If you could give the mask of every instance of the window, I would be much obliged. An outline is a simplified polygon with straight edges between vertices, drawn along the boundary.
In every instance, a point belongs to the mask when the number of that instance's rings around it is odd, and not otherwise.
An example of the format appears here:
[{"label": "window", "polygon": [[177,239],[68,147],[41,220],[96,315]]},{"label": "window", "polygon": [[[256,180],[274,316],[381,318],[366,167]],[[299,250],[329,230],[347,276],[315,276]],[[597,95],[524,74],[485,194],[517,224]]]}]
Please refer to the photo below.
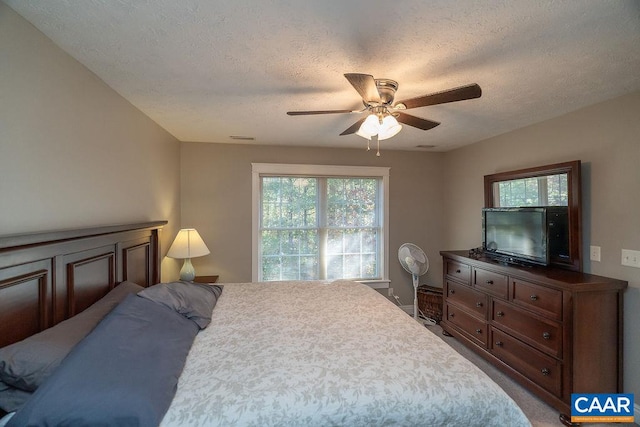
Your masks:
[{"label": "window", "polygon": [[389,172],[389,168],[305,165],[253,164],[253,213],[254,219],[253,242],[253,280],[261,281],[282,280],[307,280],[348,278],[374,284],[387,282],[387,216],[388,209],[386,199]]}]

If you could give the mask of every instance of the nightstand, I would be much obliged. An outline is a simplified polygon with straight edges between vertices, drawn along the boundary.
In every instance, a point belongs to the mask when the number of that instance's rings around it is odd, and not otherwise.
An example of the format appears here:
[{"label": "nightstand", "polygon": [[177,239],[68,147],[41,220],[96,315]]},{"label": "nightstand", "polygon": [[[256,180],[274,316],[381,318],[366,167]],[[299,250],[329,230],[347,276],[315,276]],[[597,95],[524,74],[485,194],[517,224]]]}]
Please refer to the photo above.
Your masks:
[{"label": "nightstand", "polygon": [[197,283],[213,283],[217,282],[219,276],[217,275],[210,275],[206,276],[196,276],[193,281]]}]

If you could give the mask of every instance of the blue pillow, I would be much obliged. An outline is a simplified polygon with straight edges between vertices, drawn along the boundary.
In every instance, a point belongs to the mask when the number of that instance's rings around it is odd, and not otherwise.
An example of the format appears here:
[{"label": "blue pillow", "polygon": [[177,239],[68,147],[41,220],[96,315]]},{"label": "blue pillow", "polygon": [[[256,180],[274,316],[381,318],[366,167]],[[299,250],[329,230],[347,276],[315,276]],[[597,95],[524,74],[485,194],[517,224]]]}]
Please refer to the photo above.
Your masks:
[{"label": "blue pillow", "polygon": [[177,312],[196,323],[200,329],[206,328],[211,321],[212,312],[222,291],[221,285],[210,285],[181,281],[177,282],[163,283],[155,285],[138,292],[138,295],[142,297],[163,305]]},{"label": "blue pillow", "polygon": [[132,282],[122,282],[113,289],[105,296],[82,312],[73,317],[61,322],[54,326],[23,340],[0,349],[0,380],[8,385],[25,391],[32,392],[47,379],[76,344],[81,340],[117,305],[128,295],[138,292],[144,288]]}]

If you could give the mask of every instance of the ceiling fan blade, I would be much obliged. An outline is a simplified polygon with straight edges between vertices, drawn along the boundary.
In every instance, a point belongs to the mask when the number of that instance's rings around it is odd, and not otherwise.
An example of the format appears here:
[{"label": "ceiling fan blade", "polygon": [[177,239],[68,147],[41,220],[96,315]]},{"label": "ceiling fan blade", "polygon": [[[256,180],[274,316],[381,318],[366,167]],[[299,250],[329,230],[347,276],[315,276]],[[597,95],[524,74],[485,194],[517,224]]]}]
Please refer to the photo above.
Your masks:
[{"label": "ceiling fan blade", "polygon": [[381,103],[380,95],[377,88],[375,80],[372,75],[355,73],[343,74],[360,95],[365,102],[369,103],[373,102],[377,103]]},{"label": "ceiling fan blade", "polygon": [[396,107],[400,104],[404,104],[407,109],[453,102],[470,99],[479,98],[482,93],[480,86],[476,84],[471,84],[469,85],[443,91],[406,100],[395,103]]},{"label": "ceiling fan blade", "polygon": [[351,113],[355,111],[351,110],[317,110],[315,111],[288,111],[287,114],[292,116],[301,115],[308,115],[329,114],[334,114]]},{"label": "ceiling fan blade", "polygon": [[349,135],[349,134],[353,134],[358,131],[358,130],[362,124],[366,119],[366,117],[359,120],[347,129],[340,134],[340,136]]},{"label": "ceiling fan blade", "polygon": [[428,130],[433,128],[439,125],[440,123],[417,117],[405,113],[399,112],[394,114],[395,117],[397,113],[397,117],[398,122],[414,127],[424,130]]}]

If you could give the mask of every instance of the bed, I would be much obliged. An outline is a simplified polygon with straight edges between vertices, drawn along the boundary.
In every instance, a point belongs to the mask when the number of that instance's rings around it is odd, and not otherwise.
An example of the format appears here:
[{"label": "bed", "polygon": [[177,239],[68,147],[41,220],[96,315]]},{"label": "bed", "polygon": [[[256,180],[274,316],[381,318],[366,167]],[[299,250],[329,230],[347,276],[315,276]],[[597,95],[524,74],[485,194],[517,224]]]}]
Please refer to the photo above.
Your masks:
[{"label": "bed", "polygon": [[[150,418],[130,418],[132,425],[191,426],[323,426],[435,425],[526,426],[530,424],[516,404],[486,375],[376,291],[353,281],[311,282],[222,283],[203,327],[183,312],[170,314],[172,325],[160,325],[165,312],[149,294],[167,283],[160,285],[158,236],[164,221],[95,230],[74,231],[66,238],[42,236],[0,241],[0,328],[17,315],[32,324],[7,338],[18,322],[0,331],[4,346],[35,336],[42,331],[95,311],[95,307],[119,292],[126,295],[88,332],[26,401],[15,417],[30,406],[43,407],[41,402],[56,405],[58,394],[72,395],[75,406],[86,400],[93,411],[105,411],[104,420],[115,406],[123,414],[163,402]],[[121,360],[136,375],[148,375],[148,390],[121,391],[120,385],[104,386],[94,376],[108,369],[113,357],[107,350],[102,370],[75,364],[79,360],[100,358],[100,345],[111,341],[111,348],[127,348],[131,358]],[[135,351],[123,343],[133,340],[117,322],[128,304],[136,314],[152,310],[161,316],[145,323],[165,333],[179,328],[192,337],[183,345],[171,337],[153,338]],[[95,387],[97,399],[92,391],[61,393],[74,375],[82,376],[70,390]],[[16,305],[17,290],[31,297]],[[168,350],[184,348],[174,361]],[[132,387],[144,386],[147,381],[136,379]]]}]

